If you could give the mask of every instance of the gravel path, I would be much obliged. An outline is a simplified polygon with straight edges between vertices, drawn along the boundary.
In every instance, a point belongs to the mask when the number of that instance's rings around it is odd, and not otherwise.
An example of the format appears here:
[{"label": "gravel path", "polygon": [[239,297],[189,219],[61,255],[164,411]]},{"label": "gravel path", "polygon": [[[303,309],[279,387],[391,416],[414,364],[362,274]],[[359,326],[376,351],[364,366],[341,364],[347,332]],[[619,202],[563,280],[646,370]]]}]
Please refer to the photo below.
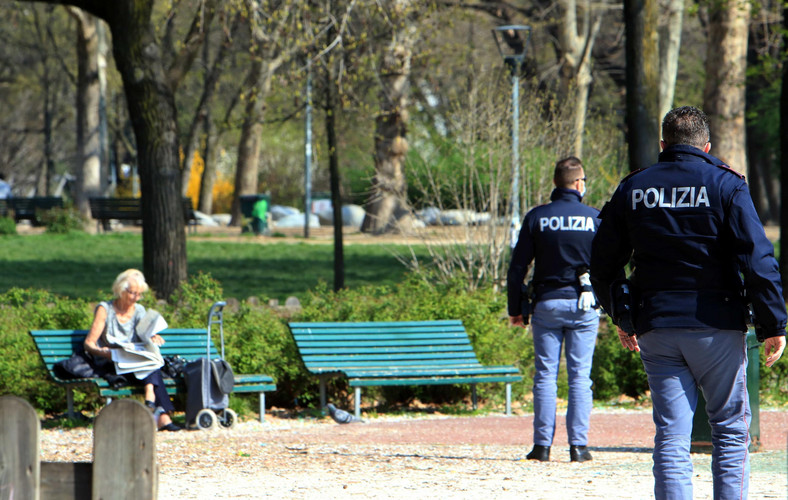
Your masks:
[{"label": "gravel path", "polygon": [[[418,418],[383,417],[364,423],[339,426],[329,419],[289,419],[267,416],[266,423],[244,422],[229,430],[158,433],[159,499],[356,498],[435,498],[640,499],[652,497],[651,452],[653,425],[649,411],[594,411],[589,441],[595,460],[580,464],[569,462],[562,415],[559,419],[551,461],[544,463],[523,460],[531,444],[533,415],[468,417],[422,416]],[[784,498],[788,497],[786,449],[788,436],[788,411],[761,411],[761,451],[752,455],[750,499]],[[42,461],[91,461],[91,429],[43,430]],[[695,499],[711,498],[710,455],[693,453]]]}]

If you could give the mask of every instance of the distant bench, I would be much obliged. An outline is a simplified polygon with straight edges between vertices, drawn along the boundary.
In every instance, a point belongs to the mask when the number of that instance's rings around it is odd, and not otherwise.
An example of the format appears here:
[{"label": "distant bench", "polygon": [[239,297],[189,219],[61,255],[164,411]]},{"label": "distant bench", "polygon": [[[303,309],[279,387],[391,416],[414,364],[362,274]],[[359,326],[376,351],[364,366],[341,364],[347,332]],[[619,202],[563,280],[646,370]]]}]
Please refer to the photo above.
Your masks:
[{"label": "distant bench", "polygon": [[[138,386],[127,386],[116,389],[111,387],[107,381],[102,378],[76,379],[61,379],[53,372],[53,367],[58,361],[69,358],[76,349],[82,345],[88,332],[84,330],[31,330],[30,334],[52,380],[66,388],[67,393],[68,415],[73,418],[73,387],[97,387],[100,396],[105,397],[108,405],[114,397],[143,394],[143,388]],[[162,357],[178,355],[188,362],[204,357],[208,354],[207,337],[207,329],[171,329],[162,330],[161,334],[166,343],[159,347]],[[259,393],[260,420],[264,420],[265,404],[265,392],[276,391],[276,386],[270,376],[257,374],[251,375],[242,375],[234,374],[235,385],[233,389],[233,393]],[[164,380],[168,394],[186,394],[186,387],[182,380],[177,381],[165,376]],[[211,340],[210,353],[212,360],[220,356]]]},{"label": "distant bench", "polygon": [[[91,217],[97,221],[97,230],[100,231],[103,227],[108,227],[109,221],[113,219],[117,220],[142,221],[141,204],[140,198],[120,198],[98,197],[90,197],[89,202],[91,213]],[[182,205],[184,220],[186,224],[192,232],[196,232],[197,218],[190,198],[182,198]]]},{"label": "distant bench", "polygon": [[476,383],[501,382],[506,383],[506,414],[511,415],[511,384],[523,379],[515,366],[483,366],[478,360],[462,322],[458,320],[436,321],[388,322],[338,322],[308,323],[290,322],[289,326],[302,360],[310,373],[319,377],[321,408],[326,406],[325,381],[332,376],[345,376],[355,391],[355,415],[360,416],[360,392],[362,387],[449,384],[471,384],[473,406],[476,410]]},{"label": "distant bench", "polygon": [[21,220],[29,220],[35,225],[41,224],[38,215],[41,211],[50,210],[54,208],[63,208],[64,205],[62,197],[46,196],[42,197],[10,198],[0,199],[0,216],[7,217],[12,211],[14,219],[17,223]]}]

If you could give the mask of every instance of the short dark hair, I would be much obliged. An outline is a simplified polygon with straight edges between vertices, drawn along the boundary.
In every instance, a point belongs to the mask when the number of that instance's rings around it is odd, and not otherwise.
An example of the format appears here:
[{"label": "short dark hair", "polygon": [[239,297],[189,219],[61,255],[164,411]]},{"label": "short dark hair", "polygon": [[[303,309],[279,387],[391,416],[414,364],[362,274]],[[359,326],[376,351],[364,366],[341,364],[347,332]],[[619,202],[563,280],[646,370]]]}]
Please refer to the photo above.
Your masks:
[{"label": "short dark hair", "polygon": [[574,156],[570,156],[559,160],[556,164],[554,174],[554,182],[557,187],[566,188],[570,187],[575,182],[582,177],[581,172],[583,168],[581,160]]},{"label": "short dark hair", "polygon": [[666,147],[681,144],[689,145],[702,149],[710,139],[710,135],[709,120],[705,113],[699,109],[691,106],[683,106],[669,111],[665,116],[662,123],[662,138]]}]

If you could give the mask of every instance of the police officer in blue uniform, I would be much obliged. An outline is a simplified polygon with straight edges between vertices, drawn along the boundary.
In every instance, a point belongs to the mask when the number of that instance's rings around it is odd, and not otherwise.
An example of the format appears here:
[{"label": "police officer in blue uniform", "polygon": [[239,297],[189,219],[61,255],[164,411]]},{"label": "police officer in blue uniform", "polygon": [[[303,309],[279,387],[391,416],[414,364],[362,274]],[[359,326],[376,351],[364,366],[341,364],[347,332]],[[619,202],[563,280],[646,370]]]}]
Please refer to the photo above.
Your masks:
[{"label": "police officer in blue uniform", "polygon": [[[656,432],[653,456],[656,499],[692,499],[690,447],[693,417],[700,389],[704,395],[712,433],[712,464],[714,499],[747,498],[749,463],[748,453],[750,412],[746,381],[747,349],[745,334],[750,302],[758,339],[764,343],[767,367],[779,359],[785,346],[786,311],[774,251],[756,214],[744,177],[710,154],[709,125],[705,113],[688,105],[670,111],[662,122],[662,151],[655,165],[626,176],[600,214],[602,221],[592,246],[591,279],[599,301],[619,327],[618,334],[623,346],[640,353],[651,391]],[[628,281],[619,279],[629,262],[632,271]]]},{"label": "police officer in blue uniform", "polygon": [[[565,344],[569,387],[569,398],[566,423],[570,447],[570,460],[580,462],[591,460],[592,456],[587,448],[592,396],[590,373],[599,320],[588,271],[592,241],[598,225],[598,210],[582,203],[586,179],[581,161],[574,156],[557,161],[554,173],[555,188],[551,195],[551,202],[533,209],[526,214],[511,260],[507,278],[508,294],[508,311],[511,325],[526,327],[533,302],[532,326],[536,370],[533,389],[534,413],[534,446],[527,459],[548,461],[555,431],[557,380],[561,348]],[[525,290],[524,281],[531,261],[535,261],[531,291]]]}]

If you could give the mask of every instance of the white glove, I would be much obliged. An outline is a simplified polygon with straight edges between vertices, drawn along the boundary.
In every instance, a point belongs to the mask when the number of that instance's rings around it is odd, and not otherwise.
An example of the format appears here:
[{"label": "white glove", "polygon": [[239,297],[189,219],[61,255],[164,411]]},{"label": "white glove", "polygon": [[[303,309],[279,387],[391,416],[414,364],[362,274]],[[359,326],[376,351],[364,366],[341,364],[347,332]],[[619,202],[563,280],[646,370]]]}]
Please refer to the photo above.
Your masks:
[{"label": "white glove", "polygon": [[596,301],[590,281],[590,274],[587,272],[577,277],[581,288],[581,292],[578,299],[578,308],[583,311],[588,311],[596,305]]}]

